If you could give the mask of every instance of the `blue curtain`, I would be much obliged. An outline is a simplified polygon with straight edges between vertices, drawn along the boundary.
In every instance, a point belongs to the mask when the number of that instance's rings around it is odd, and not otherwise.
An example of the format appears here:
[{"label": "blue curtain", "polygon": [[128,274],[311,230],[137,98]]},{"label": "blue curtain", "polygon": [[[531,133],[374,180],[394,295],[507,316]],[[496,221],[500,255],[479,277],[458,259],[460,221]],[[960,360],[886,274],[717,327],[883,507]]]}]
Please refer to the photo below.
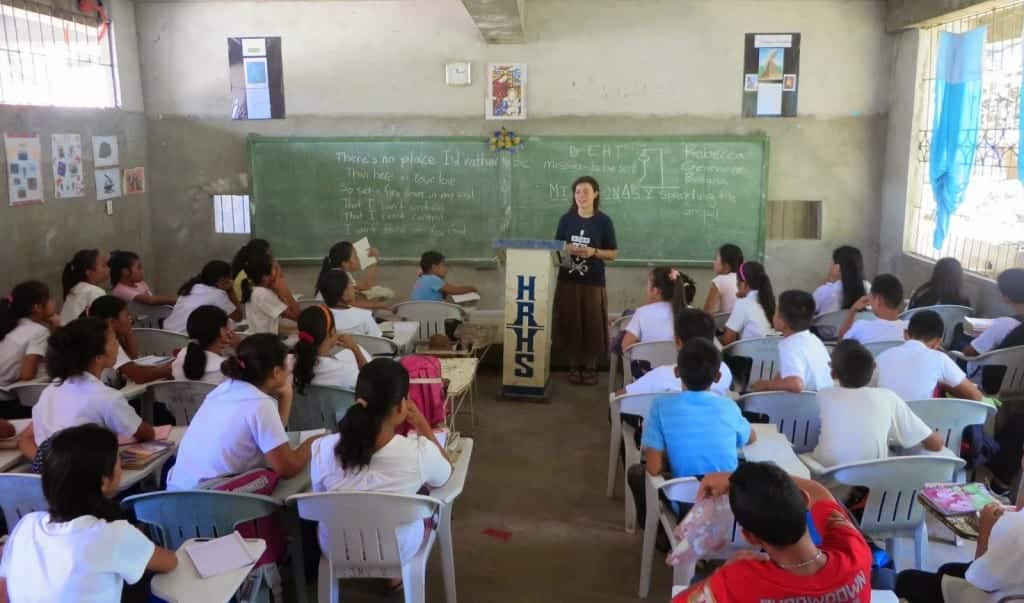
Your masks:
[{"label": "blue curtain", "polygon": [[941,33],[935,87],[935,116],[930,163],[930,181],[937,206],[936,226],[933,241],[934,248],[940,250],[947,236],[950,218],[962,202],[973,168],[980,119],[983,61],[987,28],[982,27],[963,34]]}]

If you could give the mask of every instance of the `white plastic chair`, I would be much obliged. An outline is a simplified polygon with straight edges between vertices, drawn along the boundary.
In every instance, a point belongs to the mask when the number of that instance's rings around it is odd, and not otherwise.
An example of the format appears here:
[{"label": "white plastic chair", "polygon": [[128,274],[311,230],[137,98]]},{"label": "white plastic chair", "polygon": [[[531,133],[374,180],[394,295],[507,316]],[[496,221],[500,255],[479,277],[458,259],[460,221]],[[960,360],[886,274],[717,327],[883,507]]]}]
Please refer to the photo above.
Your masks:
[{"label": "white plastic chair", "polygon": [[939,433],[944,440],[944,445],[955,454],[960,454],[963,432],[966,427],[973,425],[985,424],[988,418],[996,414],[996,408],[988,404],[968,400],[949,398],[939,398],[911,401],[906,402],[911,410],[928,426]]},{"label": "white plastic chair", "polygon": [[336,432],[338,423],[351,406],[355,405],[355,395],[353,391],[338,387],[317,385],[306,385],[304,394],[295,390],[292,408],[287,427],[288,431],[302,431],[318,429],[325,429],[329,432]]},{"label": "white plastic chair", "polygon": [[404,599],[406,603],[426,603],[426,563],[436,538],[436,530],[431,530],[416,554],[404,564],[400,557],[400,548],[396,531],[400,527],[436,516],[440,512],[442,503],[435,498],[370,492],[338,491],[291,496],[287,502],[297,504],[299,517],[316,522],[326,531],[327,546],[321,558],[319,572],[319,601],[340,602],[340,578],[402,578],[404,586]]},{"label": "white plastic chair", "polygon": [[163,321],[170,315],[174,306],[162,305],[157,306],[138,303],[133,301],[128,303],[128,310],[134,319],[134,325],[139,328],[143,328],[162,329]]},{"label": "white plastic chair", "polygon": [[399,355],[399,347],[393,340],[385,338],[361,334],[349,334],[353,341],[374,357],[397,358]]},{"label": "white plastic chair", "polygon": [[[616,390],[616,385],[618,372],[621,359],[621,354],[616,352],[610,345],[609,350],[609,368],[608,393],[613,394]],[[632,315],[621,316],[612,321],[609,328],[609,336],[612,341],[623,331],[628,323],[631,319]]]},{"label": "white plastic chair", "polygon": [[819,481],[830,480],[843,485],[867,487],[869,491],[860,527],[869,536],[886,539],[886,548],[892,558],[896,558],[896,538],[913,538],[915,545],[915,567],[922,570],[925,566],[928,541],[928,536],[923,507],[917,500],[918,493],[926,483],[951,481],[957,471],[965,465],[964,460],[941,456],[906,456],[847,464],[829,468]]},{"label": "white plastic chair", "polygon": [[321,299],[312,298],[310,299],[297,300],[297,303],[301,311],[307,309],[305,308],[321,305],[325,305],[324,301]]},{"label": "white plastic chair", "polygon": [[20,404],[25,407],[33,407],[37,402],[42,393],[50,384],[50,382],[18,382],[5,387],[8,392],[16,396]]},{"label": "white plastic chair", "polygon": [[724,330],[726,324],[731,314],[726,312],[724,313],[718,313],[714,314],[712,318],[713,318],[715,325],[716,332]]},{"label": "white plastic chair", "polygon": [[816,392],[793,393],[789,392],[761,392],[748,394],[740,397],[737,402],[745,411],[766,414],[769,418],[769,422],[775,425],[779,431],[789,439],[797,454],[811,451],[816,447],[820,433],[820,411]]},{"label": "white plastic chair", "polygon": [[952,344],[956,326],[962,324],[965,318],[975,315],[974,309],[966,306],[952,305],[938,305],[934,306],[917,308],[903,312],[900,316],[901,320],[909,321],[912,316],[919,312],[927,310],[934,311],[939,314],[943,321],[944,325],[944,330],[942,344],[944,348],[949,349]]},{"label": "white plastic chair", "polygon": [[42,491],[41,476],[27,473],[1,473],[0,478],[0,507],[9,533],[23,516],[32,512],[48,510],[48,504]]},{"label": "white plastic chair", "polygon": [[[968,357],[958,352],[951,352],[950,356],[973,363],[980,376],[982,366],[1001,366],[1007,368],[998,392],[993,395],[1003,401],[1011,399],[1024,397],[1024,346],[1017,346],[992,351],[973,357]],[[974,374],[968,376],[975,378]]]},{"label": "white plastic chair", "polygon": [[136,342],[139,356],[153,355],[166,357],[174,355],[175,351],[187,347],[190,338],[184,334],[160,329],[142,328],[134,328],[133,332]]},{"label": "white plastic chair", "polygon": [[723,355],[748,358],[752,361],[748,382],[742,384],[734,380],[734,388],[741,392],[745,391],[750,383],[765,379],[771,379],[774,375],[779,364],[778,344],[784,339],[778,335],[758,338],[741,339],[723,348]]},{"label": "white plastic chair", "polygon": [[[839,331],[846,319],[849,310],[840,310],[840,311],[821,314],[814,317],[811,325],[821,340],[825,341],[836,341],[839,337]],[[857,314],[855,320],[873,320],[877,318],[873,312],[863,311]]]},{"label": "white plastic chair", "polygon": [[669,365],[676,366],[678,355],[674,340],[659,340],[657,341],[639,342],[623,350],[622,358],[623,378],[624,386],[635,382],[631,367],[633,361],[643,360],[649,362],[652,369],[660,366]]},{"label": "white plastic chair", "polygon": [[425,341],[435,334],[446,335],[445,326],[445,320],[453,319],[465,322],[468,318],[467,312],[460,306],[446,302],[426,301],[409,301],[397,304],[394,308],[394,314],[402,321],[414,321],[419,323],[419,329],[417,337],[418,341]]},{"label": "white plastic chair", "polygon": [[628,394],[621,396],[611,396],[610,406],[611,430],[609,445],[607,496],[612,497],[614,493],[614,484],[619,461],[619,451],[621,446],[624,451],[623,487],[624,499],[624,513],[625,531],[632,534],[635,530],[636,514],[635,503],[628,484],[628,471],[630,467],[641,462],[640,450],[636,445],[636,431],[634,426],[622,422],[621,414],[637,415],[645,422],[654,399],[663,394]]},{"label": "white plastic chair", "polygon": [[901,345],[905,342],[901,340],[894,340],[888,341],[875,342],[863,345],[876,359],[881,353]]},{"label": "white plastic chair", "polygon": [[146,394],[156,402],[163,403],[174,417],[177,426],[188,426],[207,396],[218,385],[197,381],[167,381],[150,384]]}]

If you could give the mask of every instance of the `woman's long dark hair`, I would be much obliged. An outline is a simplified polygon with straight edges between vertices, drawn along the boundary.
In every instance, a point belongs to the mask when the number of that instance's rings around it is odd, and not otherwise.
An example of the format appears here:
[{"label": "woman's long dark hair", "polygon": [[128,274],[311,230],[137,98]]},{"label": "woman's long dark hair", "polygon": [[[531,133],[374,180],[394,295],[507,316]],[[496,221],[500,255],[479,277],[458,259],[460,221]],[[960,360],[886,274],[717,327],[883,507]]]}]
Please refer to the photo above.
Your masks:
[{"label": "woman's long dark hair", "polygon": [[183,372],[186,378],[193,381],[201,380],[206,374],[206,350],[220,339],[221,330],[228,325],[228,316],[225,311],[216,306],[204,305],[194,310],[187,319],[187,332],[190,339],[183,364]]},{"label": "woman's long dark hair", "polygon": [[8,334],[16,328],[20,319],[31,317],[33,306],[47,304],[50,294],[48,287],[40,281],[31,280],[20,283],[14,287],[9,297],[0,299],[0,340],[4,339]]},{"label": "woman's long dark hair", "polygon": [[938,304],[969,305],[967,298],[963,294],[963,269],[961,263],[954,258],[948,257],[937,260],[930,279],[926,285]]},{"label": "woman's long dark hair", "polygon": [[362,368],[358,376],[355,393],[358,403],[349,409],[338,425],[340,439],[335,449],[335,453],[343,469],[360,470],[368,466],[373,455],[378,435],[384,422],[409,393],[409,372],[398,362],[390,359],[380,358],[373,360]]},{"label": "woman's long dark hair", "polygon": [[91,515],[103,520],[113,521],[123,517],[118,504],[104,496],[101,487],[102,478],[113,476],[118,455],[118,440],[116,435],[107,428],[90,423],[61,430],[51,438],[49,450],[42,459],[42,489],[48,504],[52,522],[65,523],[82,516]]},{"label": "woman's long dark hair", "polygon": [[833,251],[833,262],[840,267],[842,290],[843,294],[841,308],[845,310],[850,308],[855,303],[867,294],[864,284],[864,269],[863,256],[858,248],[851,246],[840,246]]},{"label": "woman's long dark hair", "polygon": [[759,305],[761,306],[769,323],[773,320],[776,308],[776,302],[771,281],[767,274],[763,265],[758,262],[751,261],[743,263],[737,273],[738,280],[747,284],[750,290],[757,291]]},{"label": "woman's long dark hair", "polygon": [[354,246],[349,241],[344,241],[334,244],[330,249],[328,255],[324,257],[319,275],[317,279],[314,295],[323,291],[323,281],[330,272],[335,271],[340,271],[342,263],[350,261],[351,257],[354,252]]},{"label": "woman's long dark hair", "polygon": [[252,257],[245,267],[246,273],[248,278],[242,282],[242,303],[248,303],[251,299],[253,289],[261,284],[263,280],[266,276],[270,276],[273,272],[273,259],[269,256]]},{"label": "woman's long dark hair", "polygon": [[231,278],[236,277],[239,272],[246,269],[246,265],[252,257],[269,256],[271,247],[269,242],[264,239],[253,239],[241,247],[234,257],[231,263]]},{"label": "woman's long dark hair", "polygon": [[571,190],[573,196],[571,204],[567,212],[569,214],[578,214],[578,208],[575,201],[575,191],[578,185],[586,183],[591,185],[595,193],[594,206],[594,212],[595,214],[599,212],[600,198],[600,187],[596,179],[590,176],[581,176],[574,181],[572,185]]},{"label": "woman's long dark hair", "polygon": [[729,267],[731,273],[735,273],[744,262],[744,256],[741,248],[734,244],[723,244],[718,250],[719,257],[722,263]]},{"label": "woman's long dark hair", "polygon": [[123,274],[126,271],[130,271],[133,264],[140,259],[136,253],[129,251],[119,250],[115,250],[110,253],[107,263],[110,270],[111,287],[115,287],[119,284]]},{"label": "woman's long dark hair", "polygon": [[231,270],[230,265],[226,262],[218,260],[214,260],[207,263],[199,274],[191,278],[179,288],[178,295],[183,296],[190,295],[193,287],[198,284],[203,284],[212,287],[216,287],[218,281],[223,278],[231,278]]},{"label": "woman's long dark hair", "polygon": [[247,336],[239,345],[235,356],[230,357],[222,363],[222,371],[228,378],[247,382],[258,387],[263,385],[276,367],[284,367],[287,355],[287,348],[276,335],[264,333]]},{"label": "woman's long dark hair", "polygon": [[343,300],[344,293],[349,285],[349,277],[343,270],[331,270],[322,278],[320,291],[328,308],[336,308]]},{"label": "woman's long dark hair", "polygon": [[89,368],[95,358],[106,355],[106,346],[109,327],[107,320],[101,318],[87,317],[77,319],[58,329],[49,337],[46,359],[47,372],[53,378],[63,380],[85,373]]},{"label": "woman's long dark hair", "polygon": [[673,317],[677,315],[691,303],[696,293],[696,284],[689,276],[670,267],[656,267],[651,271],[650,276],[652,287],[657,290],[661,300],[671,303]]},{"label": "woman's long dark hair", "polygon": [[320,346],[334,327],[334,320],[333,315],[327,307],[320,305],[315,305],[306,308],[300,313],[297,323],[299,339],[293,349],[295,360],[293,370],[294,388],[297,393],[304,394],[307,387],[313,379],[316,364],[318,360],[318,350]]},{"label": "woman's long dark hair", "polygon": [[87,272],[96,268],[99,257],[99,253],[98,249],[85,249],[77,251],[73,258],[65,266],[62,273],[62,285],[65,300],[72,289],[80,282],[87,280]]}]

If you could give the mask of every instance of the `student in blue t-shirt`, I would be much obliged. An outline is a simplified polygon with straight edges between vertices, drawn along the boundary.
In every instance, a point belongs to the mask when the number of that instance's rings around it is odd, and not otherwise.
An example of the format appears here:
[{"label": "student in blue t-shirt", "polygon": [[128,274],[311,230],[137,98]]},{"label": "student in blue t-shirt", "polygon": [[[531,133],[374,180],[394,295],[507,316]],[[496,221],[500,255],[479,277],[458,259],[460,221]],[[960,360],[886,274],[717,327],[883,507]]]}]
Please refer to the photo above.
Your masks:
[{"label": "student in blue t-shirt", "polygon": [[[720,471],[734,471],[738,465],[738,448],[754,442],[756,436],[749,423],[742,415],[739,406],[732,400],[712,393],[708,390],[720,376],[721,355],[710,339],[694,338],[687,341],[678,354],[676,371],[687,391],[658,397],[653,402],[648,419],[644,422],[642,442],[647,473],[654,475],[668,474],[672,478],[698,476]],[[643,525],[646,507],[644,467],[640,464],[629,468],[628,481],[636,503],[638,522]]]},{"label": "student in blue t-shirt", "polygon": [[471,286],[458,286],[445,283],[445,278],[448,272],[448,265],[443,255],[435,251],[428,251],[422,254],[420,262],[421,274],[414,285],[411,296],[411,301],[444,301],[447,296],[478,292],[476,288]]}]

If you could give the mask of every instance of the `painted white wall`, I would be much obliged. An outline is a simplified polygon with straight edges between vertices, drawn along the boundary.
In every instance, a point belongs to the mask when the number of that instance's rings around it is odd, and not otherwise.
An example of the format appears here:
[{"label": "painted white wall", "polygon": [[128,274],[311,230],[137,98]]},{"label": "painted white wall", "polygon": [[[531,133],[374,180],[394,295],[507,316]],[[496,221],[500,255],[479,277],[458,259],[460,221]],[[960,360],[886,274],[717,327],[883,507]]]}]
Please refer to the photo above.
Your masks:
[{"label": "painted white wall", "polygon": [[[288,116],[358,114],[432,115],[450,117],[481,116],[484,104],[483,69],[488,61],[520,61],[528,64],[528,107],[531,118],[576,115],[667,115],[734,116],[740,112],[744,35],[749,32],[802,32],[800,115],[853,116],[885,113],[887,105],[890,38],[884,33],[885,3],[881,0],[589,0],[529,1],[526,6],[527,44],[487,47],[460,0],[289,1],[144,3],[136,4],[147,111],[151,115],[227,116],[230,106],[226,37],[245,35],[282,35],[286,104]],[[476,83],[468,88],[448,88],[443,81],[443,64],[450,59],[472,60]]]},{"label": "painted white wall", "polygon": [[121,108],[128,111],[143,112],[144,108],[141,69],[139,55],[134,3],[130,0],[107,0],[104,5],[114,23],[114,38],[122,104]]}]

